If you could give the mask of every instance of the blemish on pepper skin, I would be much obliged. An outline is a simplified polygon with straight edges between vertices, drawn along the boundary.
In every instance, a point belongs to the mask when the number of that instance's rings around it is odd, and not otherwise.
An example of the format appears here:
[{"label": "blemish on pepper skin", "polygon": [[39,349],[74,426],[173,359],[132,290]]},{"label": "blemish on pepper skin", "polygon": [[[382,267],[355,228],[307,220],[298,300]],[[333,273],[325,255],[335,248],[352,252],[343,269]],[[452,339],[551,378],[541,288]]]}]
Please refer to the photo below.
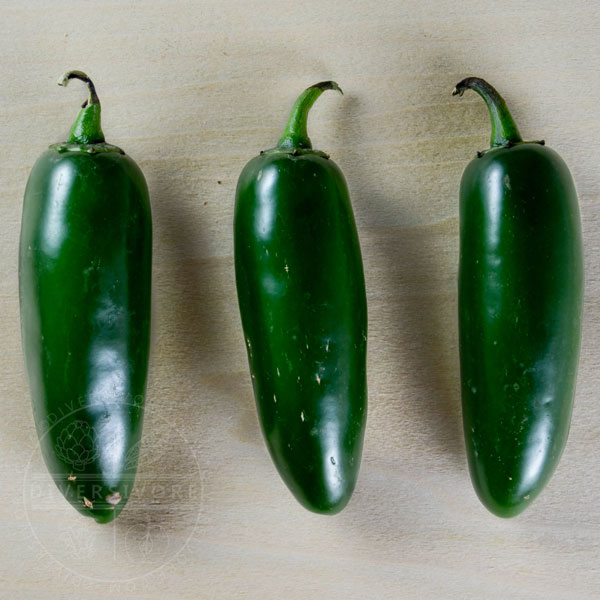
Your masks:
[{"label": "blemish on pepper skin", "polygon": [[85,507],[92,509],[93,507],[93,502],[84,496],[83,499],[83,503]]},{"label": "blemish on pepper skin", "polygon": [[122,495],[118,491],[111,494],[110,494],[105,498],[108,503],[114,506],[118,504],[122,499]]},{"label": "blemish on pepper skin", "polygon": [[321,379],[318,373],[315,376],[315,378],[318,384],[322,383],[321,382]]},{"label": "blemish on pepper skin", "polygon": [[274,403],[277,403],[277,399],[275,393],[273,396]]},{"label": "blemish on pepper skin", "polygon": [[68,477],[68,481],[76,481],[76,476],[71,473]]},{"label": "blemish on pepper skin", "polygon": [[506,174],[503,179],[503,182],[506,188],[510,190],[512,189],[510,184],[510,180],[508,174]]},{"label": "blemish on pepper skin", "polygon": [[303,423],[305,420],[305,416],[303,410],[300,414],[300,416]]}]

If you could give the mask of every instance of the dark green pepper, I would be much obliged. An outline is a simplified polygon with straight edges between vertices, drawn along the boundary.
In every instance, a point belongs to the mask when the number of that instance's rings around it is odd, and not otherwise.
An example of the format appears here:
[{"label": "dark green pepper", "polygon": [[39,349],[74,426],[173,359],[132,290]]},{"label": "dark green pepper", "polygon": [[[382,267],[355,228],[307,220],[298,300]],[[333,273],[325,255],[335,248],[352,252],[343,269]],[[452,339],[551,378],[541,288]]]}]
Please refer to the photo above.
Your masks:
[{"label": "dark green pepper", "polygon": [[19,261],[20,301],[23,345],[36,426],[44,460],[58,488],[75,508],[100,522],[110,522],[123,508],[131,492],[137,467],[149,349],[151,276],[151,214],[145,178],[135,162],[120,149],[105,142],[100,123],[100,105],[93,84],[83,72],[68,72],[59,84],[64,85],[73,77],[86,82],[91,95],[79,113],[68,141],[51,146],[35,163],[26,187],[23,207]]},{"label": "dark green pepper", "polygon": [[263,152],[247,164],[240,176],[237,188],[235,212],[235,263],[238,297],[258,413],[268,448],[281,476],[299,502],[312,511],[332,514],[340,511],[347,503],[355,487],[361,456],[367,408],[366,371],[367,307],[360,247],[346,183],[341,171],[326,154],[312,149],[306,128],[309,109],[325,89],[342,90],[333,82],[323,82],[308,88],[297,100],[283,135],[276,148]]},{"label": "dark green pepper", "polygon": [[463,420],[470,474],[477,494],[485,506],[498,516],[511,517],[523,511],[541,491],[556,468],[567,439],[571,417],[579,353],[583,287],[583,260],[580,218],[576,191],[570,172],[560,156],[540,142],[524,142],[500,94],[482,79],[468,78],[457,85],[454,94],[462,95],[465,89],[473,89],[488,105],[492,124],[491,149],[479,153],[463,173],[460,191],[459,326]]}]

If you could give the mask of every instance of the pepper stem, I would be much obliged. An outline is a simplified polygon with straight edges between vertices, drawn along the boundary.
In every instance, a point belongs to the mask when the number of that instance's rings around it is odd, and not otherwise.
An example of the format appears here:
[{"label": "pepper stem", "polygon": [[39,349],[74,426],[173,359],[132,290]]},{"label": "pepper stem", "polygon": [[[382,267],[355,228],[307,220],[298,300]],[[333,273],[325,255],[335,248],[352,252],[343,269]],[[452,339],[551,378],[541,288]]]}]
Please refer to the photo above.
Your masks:
[{"label": "pepper stem", "polygon": [[466,89],[471,89],[480,95],[486,103],[490,115],[491,123],[491,138],[490,143],[491,147],[495,147],[509,145],[523,141],[518,129],[508,109],[504,100],[494,87],[482,79],[474,77],[469,77],[457,84],[451,95],[457,95],[462,96]]},{"label": "pepper stem", "polygon": [[324,81],[311,86],[302,92],[296,101],[293,107],[288,121],[277,147],[284,150],[303,149],[311,149],[312,145],[307,133],[307,127],[308,113],[315,102],[325,90],[335,90],[342,94],[341,88],[333,81]]},{"label": "pepper stem", "polygon": [[84,144],[92,144],[105,142],[105,138],[101,128],[101,109],[100,102],[93,83],[89,77],[81,71],[74,70],[66,73],[62,76],[58,83],[61,86],[66,86],[71,79],[78,79],[87,84],[89,92],[89,99],[85,101],[70,131],[69,143]]}]

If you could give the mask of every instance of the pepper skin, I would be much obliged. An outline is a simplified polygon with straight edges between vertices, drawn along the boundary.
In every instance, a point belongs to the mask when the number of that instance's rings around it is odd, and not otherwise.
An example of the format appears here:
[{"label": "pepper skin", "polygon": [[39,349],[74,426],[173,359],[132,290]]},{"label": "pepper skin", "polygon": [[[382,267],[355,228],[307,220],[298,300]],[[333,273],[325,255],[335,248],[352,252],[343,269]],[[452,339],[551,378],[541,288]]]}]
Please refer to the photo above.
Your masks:
[{"label": "pepper skin", "polygon": [[541,142],[523,142],[500,94],[482,79],[468,78],[457,85],[454,93],[461,95],[466,88],[476,91],[487,103],[492,121],[491,149],[480,153],[464,170],[460,190],[459,324],[463,419],[467,453],[472,481],[479,498],[492,513],[502,517],[513,517],[525,509],[541,491],[556,468],[566,442],[570,425],[579,354],[583,287],[583,255],[578,201],[571,174],[560,156]]},{"label": "pepper skin", "polygon": [[276,148],[262,153],[247,164],[240,177],[237,188],[235,214],[235,263],[238,297],[256,402],[264,436],[272,458],[284,481],[301,504],[314,512],[332,514],[339,512],[348,502],[355,486],[361,457],[367,404],[366,375],[367,307],[360,247],[346,183],[340,168],[323,153],[313,150],[306,132],[307,112],[323,90],[340,88],[333,82],[323,82],[309,88],[298,98],[285,131]]},{"label": "pepper skin", "polygon": [[79,113],[68,142],[51,146],[37,161],[29,177],[25,193],[21,229],[19,270],[22,337],[36,427],[46,465],[60,491],[77,510],[101,523],[112,521],[121,511],[130,495],[137,467],[149,349],[151,274],[151,216],[146,182],[138,166],[118,148],[105,143],[100,124],[100,105],[91,80],[79,71],[67,73],[61,82],[64,86],[71,77],[87,82],[91,97]]}]

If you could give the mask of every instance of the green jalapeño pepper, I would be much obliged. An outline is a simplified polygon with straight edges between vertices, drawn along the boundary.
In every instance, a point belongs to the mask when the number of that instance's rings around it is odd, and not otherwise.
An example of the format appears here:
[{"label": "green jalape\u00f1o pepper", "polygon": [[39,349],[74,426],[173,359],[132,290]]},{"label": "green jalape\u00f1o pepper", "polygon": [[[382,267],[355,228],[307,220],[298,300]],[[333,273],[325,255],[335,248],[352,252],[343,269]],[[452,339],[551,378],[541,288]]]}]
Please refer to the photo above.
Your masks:
[{"label": "green jalape\u00f1o pepper", "polygon": [[68,72],[59,84],[64,85],[73,77],[88,83],[89,99],[83,106],[71,130],[69,141],[51,146],[35,163],[26,186],[22,217],[19,262],[20,303],[23,345],[36,427],[45,463],[60,491],[76,509],[102,523],[110,521],[122,510],[131,491],[137,467],[149,349],[151,273],[151,214],[145,178],[135,162],[120,149],[105,142],[100,123],[100,105],[93,84],[83,72]]},{"label": "green jalape\u00f1o pepper", "polygon": [[556,468],[567,439],[571,416],[579,355],[583,286],[583,255],[578,201],[570,171],[558,154],[539,141],[524,142],[501,96],[492,86],[478,78],[469,78],[457,84],[454,95],[471,88],[486,101],[492,121],[491,149],[479,153],[464,171],[460,188],[459,328],[463,420],[470,474],[477,494],[485,506],[497,516],[510,517],[521,513],[541,491]]},{"label": "green jalape\u00f1o pepper", "polygon": [[235,213],[235,266],[238,297],[258,413],[266,443],[281,477],[301,504],[315,512],[333,514],[345,507],[355,487],[362,450],[367,404],[366,373],[367,307],[360,247],[346,183],[340,168],[324,153],[312,149],[306,128],[309,109],[325,89],[341,91],[335,82],[323,82],[307,88],[296,101],[284,133],[275,149],[262,152],[248,163],[241,174],[237,187]]}]

